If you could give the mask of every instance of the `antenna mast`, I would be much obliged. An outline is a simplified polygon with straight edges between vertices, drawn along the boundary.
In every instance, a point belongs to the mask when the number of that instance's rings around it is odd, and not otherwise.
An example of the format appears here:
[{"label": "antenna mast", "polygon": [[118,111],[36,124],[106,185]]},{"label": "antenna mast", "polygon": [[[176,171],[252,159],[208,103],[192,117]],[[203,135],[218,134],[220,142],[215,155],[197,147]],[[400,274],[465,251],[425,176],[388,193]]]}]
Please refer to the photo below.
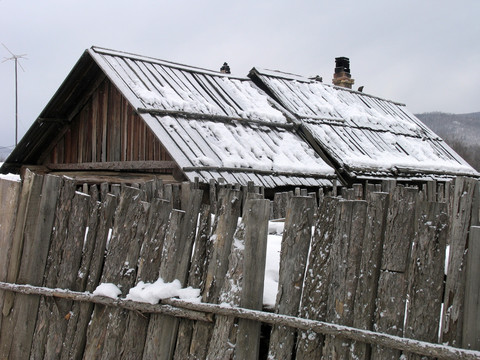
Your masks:
[{"label": "antenna mast", "polygon": [[15,146],[17,146],[18,140],[18,88],[17,67],[20,66],[20,68],[24,71],[25,71],[21,65],[18,61],[20,59],[29,59],[25,57],[28,54],[14,55],[2,42],[2,46],[12,55],[10,58],[4,58],[3,62],[2,63],[10,60],[14,60],[15,64]]}]

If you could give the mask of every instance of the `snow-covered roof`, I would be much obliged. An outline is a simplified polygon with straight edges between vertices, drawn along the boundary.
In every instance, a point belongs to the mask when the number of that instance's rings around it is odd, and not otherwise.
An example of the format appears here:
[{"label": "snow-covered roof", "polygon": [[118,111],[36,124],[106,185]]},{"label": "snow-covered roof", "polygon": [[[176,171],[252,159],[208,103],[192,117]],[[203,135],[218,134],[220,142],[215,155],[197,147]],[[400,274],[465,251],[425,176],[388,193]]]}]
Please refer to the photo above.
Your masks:
[{"label": "snow-covered roof", "polygon": [[249,76],[261,87],[265,89],[296,117],[297,121],[339,167],[344,169],[350,176],[374,178],[384,176],[414,176],[471,175],[479,176],[477,172],[469,165],[442,140],[406,109],[405,105],[348,89],[325,84],[317,80],[270,70],[260,70],[253,68]]},{"label": "snow-covered roof", "polygon": [[292,185],[314,186],[331,184],[330,178],[335,177],[335,172],[297,133],[295,128],[282,112],[282,108],[276,104],[249,79],[145,57],[94,47],[88,50],[91,56],[142,117],[190,180],[196,177],[206,182],[212,179],[224,178],[228,182],[245,184],[249,181],[269,187]]}]

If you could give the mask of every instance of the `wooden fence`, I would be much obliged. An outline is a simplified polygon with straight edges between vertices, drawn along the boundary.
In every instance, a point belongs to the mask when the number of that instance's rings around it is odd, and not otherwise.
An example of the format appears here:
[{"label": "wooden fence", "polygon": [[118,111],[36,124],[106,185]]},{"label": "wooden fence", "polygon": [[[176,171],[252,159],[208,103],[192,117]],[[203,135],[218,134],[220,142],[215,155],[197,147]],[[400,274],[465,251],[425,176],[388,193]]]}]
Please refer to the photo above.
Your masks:
[{"label": "wooden fence", "polygon": [[[419,359],[424,357],[469,359],[480,358],[480,345],[480,269],[479,184],[475,179],[457,178],[452,186],[430,183],[420,189],[395,186],[393,182],[341,190],[341,197],[299,190],[294,193],[277,194],[273,202],[263,199],[260,189],[212,185],[207,193],[190,183],[164,185],[159,180],[131,186],[79,186],[71,179],[27,172],[23,183],[0,180],[0,359],[257,359],[399,359]],[[262,309],[268,223],[272,216],[285,218],[281,255],[277,301],[274,309]],[[168,299],[155,306],[123,299],[138,282],[153,283],[160,277],[167,282],[175,280],[201,290],[202,303]],[[91,295],[100,283],[115,283],[123,294],[117,300]],[[449,263],[445,265],[447,248]]]}]

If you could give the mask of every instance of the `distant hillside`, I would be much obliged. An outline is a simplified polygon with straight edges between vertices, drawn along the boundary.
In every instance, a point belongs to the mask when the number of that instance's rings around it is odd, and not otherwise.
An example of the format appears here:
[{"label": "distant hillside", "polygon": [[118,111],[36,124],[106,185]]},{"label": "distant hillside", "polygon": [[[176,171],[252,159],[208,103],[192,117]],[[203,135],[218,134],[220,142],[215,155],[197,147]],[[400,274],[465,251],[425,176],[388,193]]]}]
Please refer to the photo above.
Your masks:
[{"label": "distant hillside", "polygon": [[461,156],[478,171],[480,171],[480,112],[465,114],[453,114],[438,112],[429,112],[431,113],[416,114],[417,117],[443,139]]},{"label": "distant hillside", "polygon": [[7,147],[0,146],[0,162],[4,161],[9,155],[13,149],[13,146]]}]

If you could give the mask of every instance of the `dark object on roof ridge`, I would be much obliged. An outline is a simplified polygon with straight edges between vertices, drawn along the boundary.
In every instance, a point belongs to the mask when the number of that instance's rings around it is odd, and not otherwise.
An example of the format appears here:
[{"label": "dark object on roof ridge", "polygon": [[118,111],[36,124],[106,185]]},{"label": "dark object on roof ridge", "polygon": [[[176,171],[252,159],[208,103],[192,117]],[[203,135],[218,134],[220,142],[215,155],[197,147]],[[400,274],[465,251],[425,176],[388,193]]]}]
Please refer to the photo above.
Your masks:
[{"label": "dark object on roof ridge", "polygon": [[231,73],[230,68],[227,62],[224,62],[223,66],[220,68],[220,72],[224,73],[229,74]]}]

